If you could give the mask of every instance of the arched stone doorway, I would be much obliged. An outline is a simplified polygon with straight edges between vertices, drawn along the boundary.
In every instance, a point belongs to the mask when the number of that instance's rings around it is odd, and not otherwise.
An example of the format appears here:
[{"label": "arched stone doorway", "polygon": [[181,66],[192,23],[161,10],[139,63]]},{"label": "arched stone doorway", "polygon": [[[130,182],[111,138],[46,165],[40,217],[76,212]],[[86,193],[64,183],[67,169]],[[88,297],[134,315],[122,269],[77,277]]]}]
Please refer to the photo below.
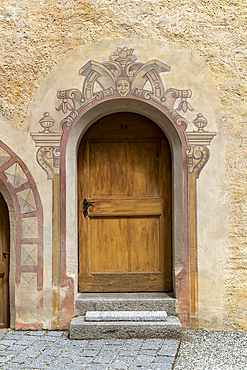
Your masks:
[{"label": "arched stone doorway", "polygon": [[[66,231],[66,255],[70,260],[67,264],[72,267],[71,260],[78,266],[78,249],[74,249],[76,244],[78,247],[78,213],[73,211],[77,208],[78,199],[77,194],[78,190],[77,185],[77,158],[79,145],[83,136],[90,126],[94,124],[99,119],[107,115],[115,113],[124,112],[133,113],[144,116],[154,122],[164,133],[168,140],[171,150],[171,155],[172,197],[173,201],[172,208],[172,281],[173,285],[172,290],[176,296],[176,276],[184,266],[184,257],[187,246],[186,235],[187,237],[186,226],[187,219],[184,216],[184,207],[186,210],[186,199],[184,199],[184,186],[186,187],[186,178],[184,174],[187,170],[184,159],[187,146],[184,134],[184,127],[180,126],[175,127],[175,124],[171,122],[161,110],[156,107],[138,98],[130,99],[116,99],[113,98],[99,103],[97,102],[83,108],[70,130],[64,130],[61,145],[61,152],[65,154],[65,158],[61,157],[61,172],[66,173]],[[77,271],[74,270],[73,274],[75,281],[75,296],[78,291]],[[66,151],[62,150],[66,147]]]},{"label": "arched stone doorway", "polygon": [[161,129],[149,119],[133,113],[116,113],[102,118],[92,125],[82,138],[78,153],[78,201],[79,263],[79,292],[144,292],[167,291],[172,291],[171,244],[171,211],[172,199],[171,188],[171,157],[169,143]]},{"label": "arched stone doorway", "polygon": [[9,214],[8,210],[7,205],[2,194],[0,192],[0,298],[0,328],[5,328],[10,326],[9,296],[9,281],[10,259],[10,231]]}]

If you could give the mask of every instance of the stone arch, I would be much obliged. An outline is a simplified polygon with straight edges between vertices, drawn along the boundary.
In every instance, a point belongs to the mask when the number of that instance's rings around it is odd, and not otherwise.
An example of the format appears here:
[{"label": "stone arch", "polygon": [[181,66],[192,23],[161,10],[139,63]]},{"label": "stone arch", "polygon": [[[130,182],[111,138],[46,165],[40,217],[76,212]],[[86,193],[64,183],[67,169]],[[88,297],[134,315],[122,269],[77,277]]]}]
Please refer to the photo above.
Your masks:
[{"label": "stone arch", "polygon": [[[33,309],[33,305],[38,306],[39,302],[32,302],[32,307],[28,308],[27,297],[31,298],[34,293],[43,291],[43,210],[39,194],[33,178],[29,170],[23,162],[7,145],[0,141],[0,190],[7,204],[9,210],[10,224],[10,251],[11,255],[10,262],[10,286],[11,290],[10,301],[10,311],[11,315],[10,322],[11,327],[16,328],[25,328],[23,322],[27,321],[27,317]],[[35,323],[34,328],[42,327],[42,323]],[[23,299],[23,294],[27,296]],[[18,319],[21,319],[21,324]],[[40,311],[41,307],[37,310]]]}]

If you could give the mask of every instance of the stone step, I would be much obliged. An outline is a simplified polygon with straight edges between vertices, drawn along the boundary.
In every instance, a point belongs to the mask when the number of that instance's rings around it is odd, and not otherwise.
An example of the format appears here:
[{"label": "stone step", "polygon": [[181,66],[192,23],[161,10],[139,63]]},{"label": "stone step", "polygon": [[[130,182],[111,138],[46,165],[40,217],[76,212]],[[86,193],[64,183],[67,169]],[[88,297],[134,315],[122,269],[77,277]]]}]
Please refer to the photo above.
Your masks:
[{"label": "stone step", "polygon": [[141,321],[137,322],[132,321],[100,322],[85,321],[85,316],[79,316],[72,319],[70,326],[70,339],[82,339],[86,340],[95,339],[108,339],[112,338],[117,339],[142,338],[151,338],[174,339],[179,339],[181,332],[181,325],[177,316],[168,316],[166,321],[153,321],[145,322]]},{"label": "stone step", "polygon": [[166,321],[167,319],[167,315],[165,311],[87,311],[85,317],[85,321],[98,322],[110,321],[108,322],[117,321],[133,321],[137,322],[142,321],[146,322],[149,321]]},{"label": "stone step", "polygon": [[169,315],[177,316],[177,303],[175,298],[171,294],[162,292],[154,293],[79,293],[76,298],[75,303],[75,316],[81,316],[85,315],[87,311],[166,311],[168,316]]}]

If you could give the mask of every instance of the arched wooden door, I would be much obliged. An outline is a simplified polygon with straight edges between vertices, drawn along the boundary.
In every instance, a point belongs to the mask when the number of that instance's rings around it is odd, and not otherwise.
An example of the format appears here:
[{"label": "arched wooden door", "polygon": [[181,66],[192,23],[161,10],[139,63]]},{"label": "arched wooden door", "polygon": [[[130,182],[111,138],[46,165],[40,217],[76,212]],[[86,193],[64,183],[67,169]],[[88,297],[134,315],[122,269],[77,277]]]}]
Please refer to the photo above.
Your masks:
[{"label": "arched wooden door", "polygon": [[[79,292],[131,292],[172,291],[171,256],[171,158],[169,144],[164,134],[156,124],[145,117],[130,113],[119,113],[104,117],[91,126],[84,136],[80,144],[78,155],[78,180],[79,244]],[[94,202],[90,206],[87,202]]]},{"label": "arched wooden door", "polygon": [[9,239],[10,235],[9,218],[8,209],[3,197],[0,192],[0,328],[9,327],[9,256],[10,248]]}]

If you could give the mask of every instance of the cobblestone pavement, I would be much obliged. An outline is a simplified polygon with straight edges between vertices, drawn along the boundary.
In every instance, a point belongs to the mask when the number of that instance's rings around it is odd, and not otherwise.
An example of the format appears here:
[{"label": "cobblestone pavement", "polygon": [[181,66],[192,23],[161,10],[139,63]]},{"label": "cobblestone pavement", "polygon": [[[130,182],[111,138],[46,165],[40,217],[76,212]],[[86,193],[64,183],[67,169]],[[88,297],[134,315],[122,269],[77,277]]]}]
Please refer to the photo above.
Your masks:
[{"label": "cobblestone pavement", "polygon": [[183,334],[179,351],[174,370],[247,370],[247,333],[210,331],[202,330],[186,330]]},{"label": "cobblestone pavement", "polygon": [[121,340],[69,340],[67,332],[55,331],[9,331],[0,330],[0,363],[0,370],[38,369],[55,370],[81,370],[85,369],[90,370],[103,370],[112,369],[145,370],[149,369],[156,370],[171,370],[179,345],[179,340],[146,339],[148,340],[137,339]]}]

